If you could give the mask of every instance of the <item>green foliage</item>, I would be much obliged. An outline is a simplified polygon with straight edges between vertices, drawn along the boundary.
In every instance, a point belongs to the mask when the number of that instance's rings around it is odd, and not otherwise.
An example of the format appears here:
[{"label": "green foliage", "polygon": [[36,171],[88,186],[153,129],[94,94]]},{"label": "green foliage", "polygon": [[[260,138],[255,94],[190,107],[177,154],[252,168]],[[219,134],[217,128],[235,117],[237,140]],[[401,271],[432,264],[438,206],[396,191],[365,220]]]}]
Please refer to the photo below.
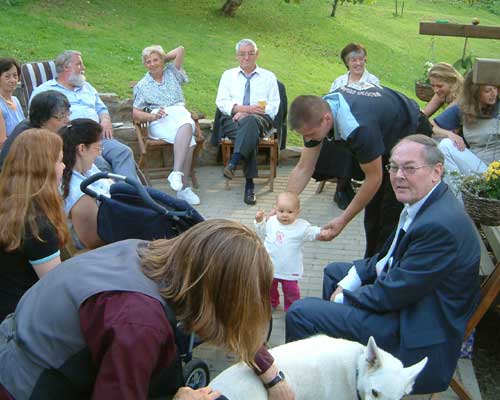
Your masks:
[{"label": "green foliage", "polygon": [[[234,44],[244,36],[256,40],[260,50],[259,65],[274,72],[286,86],[290,102],[299,94],[325,94],[336,77],[345,72],[345,67],[339,57],[341,49],[349,42],[361,42],[368,48],[368,69],[386,85],[414,97],[414,79],[420,75],[424,61],[432,58],[428,48],[432,37],[418,34],[418,23],[422,20],[446,19],[452,22],[469,23],[472,9],[460,0],[417,0],[406,3],[403,17],[394,18],[394,0],[379,0],[368,5],[366,0],[361,4],[345,3],[341,10],[341,18],[329,18],[332,0],[311,0],[286,3],[282,0],[246,0],[232,19],[220,15],[221,0],[86,0],[77,2],[68,0],[21,0],[13,8],[0,0],[0,56],[14,56],[23,62],[52,59],[64,49],[76,49],[82,51],[89,81],[101,92],[116,92],[121,97],[132,97],[128,82],[140,79],[145,72],[140,55],[143,48],[151,44],[160,44],[168,50],[181,44],[186,48],[185,68],[191,81],[183,88],[189,108],[203,112],[212,119],[215,109],[215,99],[220,76],[224,70],[237,65]],[[453,62],[461,54],[463,39],[450,37],[435,37],[435,61]],[[476,57],[492,58],[500,55],[500,41],[480,39],[469,39],[469,47]],[[481,8],[474,9],[474,15],[481,19],[482,25],[498,25],[498,17]],[[300,140],[292,135],[291,143],[301,145]]]}]

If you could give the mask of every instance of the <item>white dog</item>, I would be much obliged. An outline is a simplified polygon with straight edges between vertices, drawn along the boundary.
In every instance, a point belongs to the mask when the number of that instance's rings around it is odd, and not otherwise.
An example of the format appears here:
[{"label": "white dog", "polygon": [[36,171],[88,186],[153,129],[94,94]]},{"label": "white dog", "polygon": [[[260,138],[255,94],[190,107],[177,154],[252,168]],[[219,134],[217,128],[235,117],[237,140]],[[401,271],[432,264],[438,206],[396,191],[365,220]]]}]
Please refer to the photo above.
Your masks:
[{"label": "white dog", "polygon": [[[270,350],[278,367],[284,372],[285,378],[295,393],[297,400],[356,400],[360,398],[364,400],[398,400],[411,392],[415,379],[427,363],[427,358],[412,366],[405,368],[397,358],[377,347],[375,340],[371,336],[366,347],[358,343],[319,335],[311,338],[286,344]],[[261,381],[247,365],[240,363],[225,370],[210,383],[211,389],[219,391],[230,400],[267,400],[267,393]]]}]

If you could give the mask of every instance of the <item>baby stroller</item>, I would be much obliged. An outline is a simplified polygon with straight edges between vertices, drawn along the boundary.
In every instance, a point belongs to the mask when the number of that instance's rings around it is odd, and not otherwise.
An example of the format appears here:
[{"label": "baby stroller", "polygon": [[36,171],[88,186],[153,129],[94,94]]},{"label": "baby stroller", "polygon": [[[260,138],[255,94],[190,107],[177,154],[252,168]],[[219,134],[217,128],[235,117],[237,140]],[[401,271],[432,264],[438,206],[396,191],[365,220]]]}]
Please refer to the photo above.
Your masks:
[{"label": "baby stroller", "polygon": [[[98,200],[99,204],[97,220],[99,237],[107,244],[131,238],[149,240],[174,237],[188,229],[192,226],[204,220],[202,216],[186,202],[172,197],[162,192],[149,187],[144,187],[138,182],[124,176],[106,172],[101,172],[85,179],[80,186],[82,192]],[[179,330],[175,318],[166,306],[167,316],[174,329],[178,351],[182,364],[182,378],[184,385],[195,389],[206,386],[210,380],[208,365],[202,360],[193,360],[192,355],[193,348],[200,343],[193,333],[189,335]],[[110,197],[95,192],[89,185],[101,179],[113,179],[118,182],[112,185],[110,189]],[[158,395],[163,391],[160,383],[156,388],[152,388],[153,396]]]}]

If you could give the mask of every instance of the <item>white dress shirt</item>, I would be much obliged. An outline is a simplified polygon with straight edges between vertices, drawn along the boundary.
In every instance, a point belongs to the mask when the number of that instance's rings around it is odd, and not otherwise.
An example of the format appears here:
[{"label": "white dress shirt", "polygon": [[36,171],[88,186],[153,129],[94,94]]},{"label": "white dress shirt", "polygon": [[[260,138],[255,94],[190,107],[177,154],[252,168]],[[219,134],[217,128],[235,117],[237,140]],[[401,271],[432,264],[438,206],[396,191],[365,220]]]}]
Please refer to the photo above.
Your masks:
[{"label": "white dress shirt", "polygon": [[[271,72],[257,66],[254,70],[255,74],[250,81],[250,105],[255,105],[261,100],[266,100],[266,105],[265,111],[273,120],[278,111],[280,103],[279,93],[276,76]],[[247,80],[244,75],[243,70],[239,67],[224,71],[219,84],[216,101],[216,105],[223,114],[230,115],[234,106],[243,104],[244,91]]]},{"label": "white dress shirt", "polygon": [[[418,212],[427,199],[436,188],[440,182],[438,182],[423,198],[416,202],[411,205],[405,204],[405,209],[408,215],[407,216],[405,222],[401,228],[406,232],[415,218]],[[338,285],[347,290],[353,291],[361,287],[361,281],[353,264],[353,266],[349,270],[347,275],[338,283]],[[343,303],[344,297],[342,293],[341,293],[336,296],[334,301],[337,303]],[[389,265],[393,264],[392,263],[392,256],[388,261]],[[377,271],[377,277],[381,271]]]}]

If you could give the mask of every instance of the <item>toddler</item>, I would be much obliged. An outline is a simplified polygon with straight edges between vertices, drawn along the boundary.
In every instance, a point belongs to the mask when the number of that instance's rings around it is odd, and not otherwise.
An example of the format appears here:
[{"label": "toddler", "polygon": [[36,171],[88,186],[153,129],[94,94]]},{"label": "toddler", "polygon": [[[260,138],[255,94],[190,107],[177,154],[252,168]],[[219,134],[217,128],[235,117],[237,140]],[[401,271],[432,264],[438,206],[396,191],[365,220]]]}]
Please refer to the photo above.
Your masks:
[{"label": "toddler", "polygon": [[259,236],[263,238],[265,246],[274,264],[274,277],[271,288],[271,303],[274,311],[279,304],[278,284],[281,283],[284,296],[284,308],[286,312],[291,304],[300,298],[300,292],[297,280],[303,275],[303,241],[321,240],[321,228],[311,224],[303,219],[297,218],[300,211],[300,200],[295,193],[285,192],[278,195],[276,206],[276,214],[264,221],[264,211],[257,211],[255,218],[255,227]]}]

